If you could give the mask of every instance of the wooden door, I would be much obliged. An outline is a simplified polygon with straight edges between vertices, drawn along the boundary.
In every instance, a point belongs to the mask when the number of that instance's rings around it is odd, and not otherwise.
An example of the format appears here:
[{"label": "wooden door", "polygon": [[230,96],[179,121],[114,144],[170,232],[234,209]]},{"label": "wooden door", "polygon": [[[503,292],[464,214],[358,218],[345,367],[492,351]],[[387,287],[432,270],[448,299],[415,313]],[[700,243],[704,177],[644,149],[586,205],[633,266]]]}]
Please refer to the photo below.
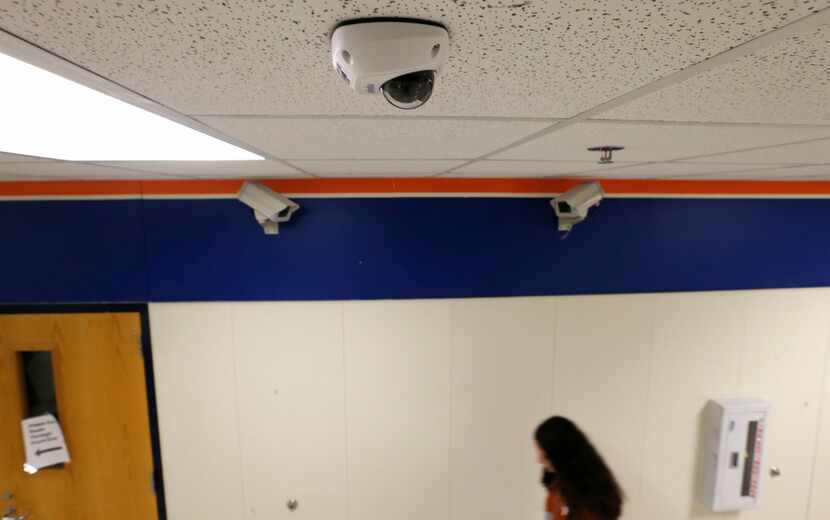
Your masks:
[{"label": "wooden door", "polygon": [[[20,513],[30,513],[32,520],[65,520],[158,519],[152,475],[153,463],[141,339],[140,317],[138,313],[83,313],[79,314],[0,314],[0,509],[13,503]],[[62,467],[44,469],[30,476],[22,470],[25,458],[21,432],[21,420],[27,416],[31,393],[27,394],[22,351],[50,351],[58,415],[72,461]],[[3,497],[8,491],[15,496],[10,500]]]}]

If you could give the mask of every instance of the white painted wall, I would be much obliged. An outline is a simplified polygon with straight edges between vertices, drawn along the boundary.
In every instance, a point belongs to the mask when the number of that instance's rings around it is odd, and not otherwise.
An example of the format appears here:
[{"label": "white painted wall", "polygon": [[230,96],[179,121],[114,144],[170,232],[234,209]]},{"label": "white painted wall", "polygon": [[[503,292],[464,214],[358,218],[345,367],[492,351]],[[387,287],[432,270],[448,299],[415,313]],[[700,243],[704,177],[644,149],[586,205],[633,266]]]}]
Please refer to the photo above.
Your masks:
[{"label": "white painted wall", "polygon": [[[532,430],[539,421],[554,413],[570,416],[588,432],[610,463],[628,494],[625,519],[710,519],[723,518],[824,520],[830,517],[830,306],[830,289],[744,292],[468,300],[299,303],[152,304],[150,309],[167,502],[170,520],[306,519],[311,520],[539,520],[544,499],[531,445]],[[765,478],[761,510],[734,515],[713,515],[697,503],[695,485],[699,467],[701,410],[710,397],[761,397],[772,402],[766,463],[782,467],[782,478]],[[290,497],[300,501],[300,510],[291,514],[284,505]]]}]

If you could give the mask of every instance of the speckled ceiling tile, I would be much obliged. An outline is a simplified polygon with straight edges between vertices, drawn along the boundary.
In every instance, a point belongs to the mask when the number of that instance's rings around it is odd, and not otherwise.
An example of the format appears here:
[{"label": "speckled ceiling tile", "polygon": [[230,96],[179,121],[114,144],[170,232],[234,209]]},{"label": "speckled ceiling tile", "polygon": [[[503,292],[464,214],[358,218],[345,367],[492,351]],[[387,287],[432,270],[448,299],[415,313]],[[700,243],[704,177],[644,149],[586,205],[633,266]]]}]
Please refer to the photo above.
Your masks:
[{"label": "speckled ceiling tile", "polygon": [[[494,159],[519,160],[598,160],[598,153],[585,150],[589,146],[612,145],[624,146],[625,150],[614,152],[614,159],[620,161],[644,162],[685,160],[689,158],[778,145],[813,139],[830,139],[830,127],[786,127],[774,126],[660,123],[654,122],[612,122],[590,121],[569,126],[496,155]],[[807,162],[800,156],[783,154],[772,160],[756,161],[777,164]],[[723,160],[718,156],[711,158],[712,162],[757,162],[750,160]]]},{"label": "speckled ceiling tile", "polygon": [[789,141],[794,144],[783,144],[779,146],[765,147],[757,149],[746,150],[695,159],[695,162],[744,163],[765,164],[777,163],[800,164],[819,164],[830,165],[830,137],[823,139],[809,139],[802,142]]},{"label": "speckled ceiling tile", "polygon": [[733,172],[713,174],[702,173],[678,176],[674,178],[705,179],[770,180],[830,180],[830,164],[820,165],[800,166],[780,168],[753,168],[739,172]]},{"label": "speckled ceiling tile", "polygon": [[5,0],[0,6],[1,27],[180,111],[198,114],[401,114],[377,97],[357,97],[342,84],[331,69],[328,44],[329,32],[339,20],[369,16],[412,16],[440,21],[450,29],[452,54],[431,101],[415,114],[533,116],[567,117],[689,65],[698,62],[830,4],[830,0],[451,0],[284,0],[212,1],[64,0]]},{"label": "speckled ceiling tile", "polygon": [[650,178],[667,178],[675,176],[698,174],[723,174],[751,169],[760,170],[765,166],[753,164],[671,162],[653,163],[628,163],[620,161],[602,165],[594,161],[556,161],[552,162],[542,161],[480,161],[453,172],[452,176],[465,176],[470,177],[490,175],[500,177],[505,177],[519,174],[523,171],[532,173],[532,176],[561,176],[591,178],[619,178],[623,179]]},{"label": "speckled ceiling tile", "polygon": [[119,168],[87,163],[43,161],[44,162],[34,162],[12,163],[0,162],[0,178],[7,180],[33,178],[33,179],[78,180],[94,179],[98,180],[121,179],[166,179],[177,178],[175,176],[125,168]]},{"label": "speckled ceiling tile", "polygon": [[830,92],[830,25],[824,25],[809,33],[791,37],[762,51],[639,99],[600,116],[604,118],[740,122],[830,124],[830,104],[827,99]]},{"label": "speckled ceiling tile", "polygon": [[16,154],[0,152],[0,162],[27,162],[44,161],[48,161],[52,159],[35,157]]},{"label": "speckled ceiling tile", "polygon": [[130,169],[135,169],[147,172],[198,178],[250,178],[255,177],[288,178],[304,176],[301,172],[284,164],[267,160],[255,161],[129,161],[97,162],[98,165]]},{"label": "speckled ceiling tile", "polygon": [[424,177],[433,176],[463,163],[462,161],[435,160],[412,160],[408,161],[392,160],[305,160],[301,161],[292,161],[293,164],[314,175],[324,177],[388,177],[394,175],[394,177]]},{"label": "speckled ceiling tile", "polygon": [[[199,118],[205,123],[239,140],[250,144],[275,157],[288,160],[363,159],[386,159],[390,160],[425,159],[455,160],[475,158],[493,149],[542,129],[546,123],[522,121],[406,119],[402,120],[346,119],[307,118],[303,119],[271,118],[250,118],[225,116]],[[390,171],[390,177],[398,172]]]},{"label": "speckled ceiling tile", "polygon": [[471,163],[452,172],[449,176],[456,177],[537,177],[570,176],[595,170],[601,167],[596,160],[576,161],[531,161],[485,160]]}]

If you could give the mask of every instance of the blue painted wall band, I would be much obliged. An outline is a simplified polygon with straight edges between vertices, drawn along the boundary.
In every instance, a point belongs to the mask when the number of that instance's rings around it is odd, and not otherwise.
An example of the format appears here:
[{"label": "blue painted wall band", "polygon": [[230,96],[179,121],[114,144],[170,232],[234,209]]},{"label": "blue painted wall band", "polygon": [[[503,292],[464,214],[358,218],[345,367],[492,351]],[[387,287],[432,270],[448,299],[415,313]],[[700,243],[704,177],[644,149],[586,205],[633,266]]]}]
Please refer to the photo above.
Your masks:
[{"label": "blue painted wall band", "polygon": [[335,199],[301,199],[302,208],[289,223],[281,225],[279,236],[264,236],[247,207],[232,199],[196,200],[20,201],[0,202],[0,218],[5,246],[0,258],[0,303],[27,303],[300,300],[479,297],[723,290],[828,286],[830,282],[830,200],[749,199],[607,199],[565,240],[560,240],[555,218],[546,198],[417,198]]}]

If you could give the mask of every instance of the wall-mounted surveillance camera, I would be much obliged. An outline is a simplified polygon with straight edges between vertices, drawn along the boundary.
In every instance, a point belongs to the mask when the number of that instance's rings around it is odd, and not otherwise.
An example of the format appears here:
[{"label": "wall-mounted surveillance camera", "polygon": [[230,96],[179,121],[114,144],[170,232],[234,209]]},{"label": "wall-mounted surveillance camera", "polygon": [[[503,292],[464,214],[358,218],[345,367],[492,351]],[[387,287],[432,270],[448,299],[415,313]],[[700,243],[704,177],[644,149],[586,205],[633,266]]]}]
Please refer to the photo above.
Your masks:
[{"label": "wall-mounted surveillance camera", "polygon": [[595,206],[599,205],[605,194],[599,182],[592,182],[579,185],[566,192],[552,200],[551,204],[557,215],[559,222],[559,231],[569,232],[573,226],[583,221],[587,216],[590,209]]},{"label": "wall-mounted surveillance camera", "polygon": [[291,217],[299,208],[298,204],[260,183],[249,182],[245,181],[237,195],[237,199],[254,210],[254,215],[266,234],[273,235],[278,234],[278,223],[289,221]]},{"label": "wall-mounted surveillance camera", "polygon": [[334,68],[353,90],[359,93],[371,94],[382,93],[389,103],[400,109],[415,109],[426,103],[433,91],[436,73],[446,61],[449,48],[449,35],[446,28],[436,22],[397,18],[372,18],[346,21],[336,26],[331,39],[332,59]]}]

